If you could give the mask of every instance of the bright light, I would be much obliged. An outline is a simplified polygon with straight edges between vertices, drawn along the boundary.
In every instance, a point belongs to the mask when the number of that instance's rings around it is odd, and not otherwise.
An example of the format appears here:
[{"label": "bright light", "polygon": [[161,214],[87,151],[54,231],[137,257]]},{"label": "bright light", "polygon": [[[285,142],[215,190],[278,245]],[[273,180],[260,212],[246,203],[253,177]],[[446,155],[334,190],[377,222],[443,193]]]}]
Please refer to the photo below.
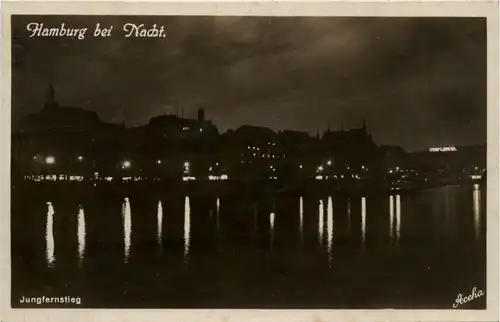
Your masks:
[{"label": "bright light", "polygon": [[47,156],[45,159],[46,164],[55,164],[55,157],[51,156]]},{"label": "bright light", "polygon": [[323,169],[323,166],[318,166],[317,170],[319,171],[323,171],[324,167]]},{"label": "bright light", "polygon": [[190,163],[188,162],[184,162],[184,167],[186,167],[186,168],[190,166]]},{"label": "bright light", "polygon": [[78,156],[78,161],[82,161],[83,160],[83,156]]},{"label": "bright light", "polygon": [[122,163],[122,168],[130,168],[131,166],[131,162],[127,160]]},{"label": "bright light", "polygon": [[472,175],[469,177],[473,180],[479,180],[483,177],[480,175]]},{"label": "bright light", "polygon": [[301,165],[298,167],[301,169],[304,167]]},{"label": "bright light", "polygon": [[317,180],[323,180],[323,176],[321,175],[319,175],[314,178]]},{"label": "bright light", "polygon": [[328,166],[331,166],[332,162],[331,160],[328,160],[327,163]]},{"label": "bright light", "polygon": [[214,175],[210,175],[208,176],[209,180],[213,181],[216,180],[228,180],[229,178],[227,174],[225,174],[218,176]]},{"label": "bright light", "polygon": [[456,152],[457,150],[457,148],[453,146],[449,146],[451,147],[435,147],[429,148],[429,152]]},{"label": "bright light", "polygon": [[196,178],[192,176],[183,176],[183,181],[189,181],[196,180]]},{"label": "bright light", "polygon": [[388,173],[393,173],[392,169],[388,171],[390,172]]},{"label": "bright light", "polygon": [[360,167],[363,169],[365,169],[365,166],[363,165]]},{"label": "bright light", "polygon": [[209,171],[212,171],[212,167],[209,167]]},{"label": "bright light", "polygon": [[162,163],[161,160],[157,160],[157,164],[161,164]]}]

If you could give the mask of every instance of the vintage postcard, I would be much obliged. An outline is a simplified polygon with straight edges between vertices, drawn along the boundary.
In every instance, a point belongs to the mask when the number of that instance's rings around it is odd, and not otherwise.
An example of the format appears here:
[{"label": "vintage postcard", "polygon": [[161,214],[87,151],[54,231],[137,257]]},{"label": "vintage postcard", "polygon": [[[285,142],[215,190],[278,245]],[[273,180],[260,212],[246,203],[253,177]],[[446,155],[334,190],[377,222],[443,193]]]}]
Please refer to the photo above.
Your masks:
[{"label": "vintage postcard", "polygon": [[495,321],[498,314],[498,3],[214,3],[6,3],[2,7],[3,80],[2,101],[2,169],[5,175],[2,186],[2,321],[60,320],[123,321],[241,321]]}]

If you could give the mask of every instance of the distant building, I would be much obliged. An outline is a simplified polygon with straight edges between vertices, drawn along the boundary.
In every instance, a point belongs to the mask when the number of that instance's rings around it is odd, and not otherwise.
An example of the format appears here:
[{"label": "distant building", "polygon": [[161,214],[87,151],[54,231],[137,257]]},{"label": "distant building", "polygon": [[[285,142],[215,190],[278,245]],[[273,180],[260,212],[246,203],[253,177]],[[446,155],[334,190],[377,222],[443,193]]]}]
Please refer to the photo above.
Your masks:
[{"label": "distant building", "polygon": [[99,126],[101,122],[96,112],[72,107],[60,107],[55,98],[55,93],[54,89],[51,85],[47,92],[47,98],[43,108],[38,114],[29,114],[22,119],[18,124],[17,131],[21,133],[28,133],[48,131],[79,132],[92,130]]},{"label": "distant building", "polygon": [[398,167],[405,168],[413,166],[413,161],[408,153],[400,146],[383,145],[379,147],[382,157],[383,164],[385,169],[395,168]]},{"label": "distant building", "polygon": [[466,177],[472,175],[478,175],[485,172],[487,155],[486,145],[477,145],[473,146],[445,146],[439,147],[435,146],[423,151],[415,152],[411,154],[417,163],[421,168],[428,169],[428,171],[437,172],[441,175],[446,176]]},{"label": "distant building", "polygon": [[142,127],[145,130],[149,133],[155,135],[172,140],[193,139],[200,139],[219,136],[218,128],[209,121],[205,120],[205,109],[198,109],[198,119],[193,119],[183,118],[176,115],[165,115],[153,117],[148,124]]},{"label": "distant building", "polygon": [[290,160],[301,163],[308,162],[312,158],[317,158],[320,151],[319,146],[320,140],[306,132],[300,131],[285,130],[278,133],[278,137],[279,143],[283,151]]},{"label": "distant building", "polygon": [[329,129],[324,133],[321,139],[323,148],[325,152],[333,155],[335,159],[335,164],[354,164],[358,165],[372,162],[379,157],[378,151],[378,147],[374,142],[371,135],[368,132],[364,121],[362,127],[357,129],[345,130],[343,128],[338,131],[332,131]]},{"label": "distant building", "polygon": [[34,171],[43,170],[46,158],[52,158],[58,169],[88,169],[94,167],[98,161],[98,157],[102,158],[105,153],[111,154],[117,152],[116,148],[120,146],[118,139],[123,135],[125,128],[123,124],[113,124],[101,122],[96,112],[72,107],[61,106],[56,102],[54,86],[49,86],[46,101],[42,110],[35,114],[29,114],[20,120],[12,134],[12,144],[13,166],[30,169]]}]

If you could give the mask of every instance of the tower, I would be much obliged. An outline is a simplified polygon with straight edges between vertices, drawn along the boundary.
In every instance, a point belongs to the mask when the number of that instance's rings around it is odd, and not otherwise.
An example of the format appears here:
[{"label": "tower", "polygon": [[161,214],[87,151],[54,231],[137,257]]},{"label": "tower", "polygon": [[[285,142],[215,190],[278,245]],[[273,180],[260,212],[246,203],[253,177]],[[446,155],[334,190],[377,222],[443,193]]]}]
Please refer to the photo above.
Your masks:
[{"label": "tower", "polygon": [[205,120],[205,109],[203,108],[199,108],[198,111],[198,121],[200,122],[204,122]]}]

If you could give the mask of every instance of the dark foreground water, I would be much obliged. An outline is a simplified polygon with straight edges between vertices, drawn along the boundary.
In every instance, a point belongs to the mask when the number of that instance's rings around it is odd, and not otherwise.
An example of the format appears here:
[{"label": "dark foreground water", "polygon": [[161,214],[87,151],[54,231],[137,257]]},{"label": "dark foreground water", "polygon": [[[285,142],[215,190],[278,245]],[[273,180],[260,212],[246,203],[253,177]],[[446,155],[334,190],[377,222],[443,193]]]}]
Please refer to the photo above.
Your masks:
[{"label": "dark foreground water", "polygon": [[[212,191],[190,195],[174,191],[162,193],[147,191],[116,194],[99,191],[80,194],[69,188],[56,193],[47,192],[43,187],[14,189],[12,195],[12,307],[73,307],[67,304],[21,304],[22,296],[72,296],[82,298],[80,307],[99,308],[363,308],[452,308],[458,293],[469,295],[473,288],[486,291],[485,234],[485,186],[470,185],[450,186],[408,194],[402,194],[374,191],[360,195],[337,192],[330,194],[269,194],[258,197],[241,194],[235,191],[219,195]],[[485,308],[486,295],[459,308]]]}]

